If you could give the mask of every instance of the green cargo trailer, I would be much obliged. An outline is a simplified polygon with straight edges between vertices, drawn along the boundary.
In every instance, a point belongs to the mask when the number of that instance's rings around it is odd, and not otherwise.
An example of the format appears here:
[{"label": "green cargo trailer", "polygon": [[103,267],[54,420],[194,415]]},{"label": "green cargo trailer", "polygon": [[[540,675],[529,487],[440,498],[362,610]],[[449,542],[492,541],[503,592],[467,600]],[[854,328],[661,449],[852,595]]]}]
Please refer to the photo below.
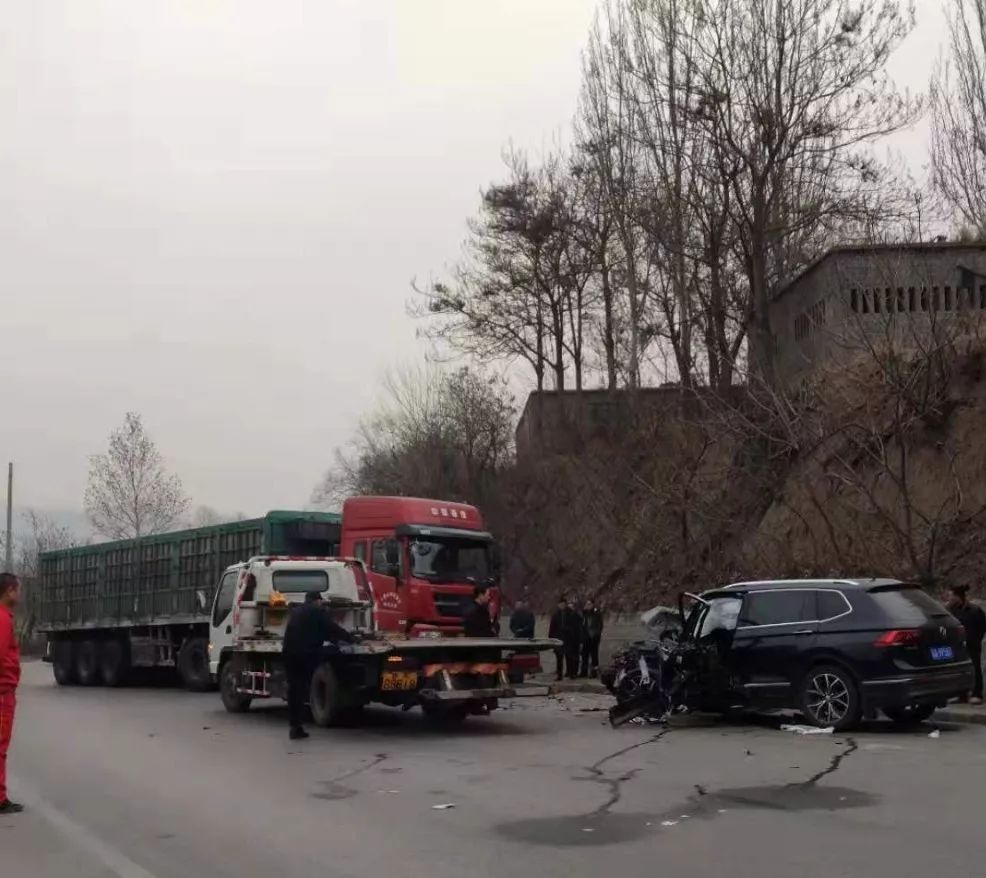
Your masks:
[{"label": "green cargo trailer", "polygon": [[215,588],[225,568],[258,555],[324,556],[338,553],[342,517],[333,513],[273,511],[261,518],[45,553],[40,556],[39,630],[48,636],[47,658],[51,661],[56,681],[63,685],[121,685],[133,668],[176,667],[186,687],[197,690],[211,687],[208,667],[209,615]]}]

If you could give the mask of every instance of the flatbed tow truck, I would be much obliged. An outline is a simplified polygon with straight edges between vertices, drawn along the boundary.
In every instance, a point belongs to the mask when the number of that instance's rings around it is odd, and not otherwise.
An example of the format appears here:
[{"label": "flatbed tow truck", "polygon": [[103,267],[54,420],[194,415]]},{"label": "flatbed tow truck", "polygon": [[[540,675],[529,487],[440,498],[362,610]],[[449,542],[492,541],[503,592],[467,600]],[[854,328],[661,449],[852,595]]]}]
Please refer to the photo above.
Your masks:
[{"label": "flatbed tow truck", "polygon": [[[213,624],[209,649],[219,681],[222,700],[228,712],[246,712],[255,699],[287,698],[287,682],[282,656],[283,634],[292,605],[300,602],[307,591],[319,591],[332,618],[358,638],[353,644],[326,645],[312,679],[309,702],[315,724],[322,726],[353,723],[367,704],[378,703],[408,710],[419,705],[428,718],[456,723],[471,715],[486,715],[497,708],[502,698],[547,696],[547,687],[510,683],[510,654],[533,654],[556,649],[561,643],[551,639],[465,638],[426,630],[413,637],[377,630],[373,602],[363,563],[355,558],[259,556],[227,569],[238,576],[230,623]],[[214,609],[213,620],[230,618]]]}]

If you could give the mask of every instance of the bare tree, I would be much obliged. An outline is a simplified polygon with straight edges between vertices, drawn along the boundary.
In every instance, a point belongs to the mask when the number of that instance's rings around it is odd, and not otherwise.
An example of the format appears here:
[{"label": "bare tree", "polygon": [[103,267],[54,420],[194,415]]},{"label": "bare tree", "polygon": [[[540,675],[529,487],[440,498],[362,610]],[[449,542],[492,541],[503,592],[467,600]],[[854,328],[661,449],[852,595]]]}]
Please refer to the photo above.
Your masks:
[{"label": "bare tree", "polygon": [[59,549],[69,548],[79,544],[78,537],[67,527],[56,523],[50,516],[33,509],[29,509],[23,514],[28,530],[27,536],[17,547],[17,572],[24,578],[35,578],[39,573],[38,556],[42,553]]},{"label": "bare tree", "polygon": [[42,553],[76,546],[79,541],[69,528],[56,523],[50,516],[29,508],[23,515],[28,533],[16,542],[16,563],[15,570],[26,583],[26,597],[19,610],[16,626],[19,640],[26,642],[33,634],[35,622],[41,602],[42,590],[34,585],[40,574],[39,557]]},{"label": "bare tree", "polygon": [[949,0],[949,16],[950,56],[938,65],[931,84],[933,182],[956,218],[970,231],[979,236],[986,236],[986,0]]},{"label": "bare tree", "polygon": [[914,118],[917,106],[896,92],[885,73],[885,62],[913,25],[913,13],[894,0],[860,5],[843,0],[713,0],[702,7],[709,37],[700,41],[701,98],[695,109],[730,165],[735,164],[731,203],[750,299],[751,367],[774,381],[773,333],[768,308],[776,283],[811,258],[820,232],[872,208],[881,182],[881,168],[866,148],[878,138],[901,128]]},{"label": "bare tree", "polygon": [[641,188],[639,179],[643,156],[637,129],[637,113],[632,97],[633,68],[628,42],[630,35],[624,2],[611,0],[604,7],[593,27],[583,61],[583,82],[576,127],[577,149],[595,175],[605,199],[608,223],[612,233],[610,264],[622,293],[618,301],[625,306],[626,315],[622,323],[626,328],[624,369],[627,383],[632,388],[640,385],[642,365],[648,345],[657,333],[646,324],[645,313],[651,266],[639,221]]},{"label": "bare tree", "polygon": [[576,388],[582,385],[591,257],[578,244],[575,194],[561,155],[548,154],[541,165],[533,168],[523,154],[512,150],[506,157],[510,179],[484,190],[480,215],[470,223],[470,236],[462,262],[456,268],[451,282],[432,283],[427,289],[417,289],[423,300],[411,310],[414,316],[429,318],[424,333],[482,361],[521,359],[532,367],[539,390],[544,388],[546,376],[552,376],[555,389],[565,389],[568,368],[574,368]]},{"label": "bare tree", "polygon": [[205,505],[201,505],[196,507],[189,518],[188,523],[189,527],[195,528],[206,527],[220,524],[227,521],[234,520],[232,517],[227,517],[222,515],[212,507]]},{"label": "bare tree", "polygon": [[112,539],[132,538],[166,531],[180,521],[189,504],[178,476],[166,472],[162,456],[146,433],[139,414],[129,411],[122,426],[110,434],[108,452],[91,456],[88,486],[85,495],[85,507],[91,523],[97,532]]},{"label": "bare tree", "polygon": [[502,379],[490,377],[469,369],[407,372],[388,379],[386,403],[361,424],[348,450],[337,453],[335,466],[328,471],[312,495],[316,505],[337,505],[344,497],[356,494],[381,494],[430,496],[479,502],[494,495],[496,478],[513,458],[513,402]]}]

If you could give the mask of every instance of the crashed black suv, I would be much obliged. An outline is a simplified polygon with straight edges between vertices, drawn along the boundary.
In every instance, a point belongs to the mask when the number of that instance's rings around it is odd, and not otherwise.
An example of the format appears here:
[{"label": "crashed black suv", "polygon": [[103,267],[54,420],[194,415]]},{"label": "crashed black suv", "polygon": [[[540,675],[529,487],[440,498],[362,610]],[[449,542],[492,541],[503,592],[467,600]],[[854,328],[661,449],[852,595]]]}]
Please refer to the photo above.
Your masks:
[{"label": "crashed black suv", "polygon": [[951,697],[968,693],[974,677],[961,626],[947,610],[919,587],[891,580],[826,580],[822,581],[774,581],[739,583],[698,595],[685,595],[681,605],[683,628],[676,648],[655,650],[652,672],[643,671],[645,678],[653,677],[668,710],[679,705],[705,710],[794,708],[813,724],[845,731],[879,710],[896,722],[921,721]]}]

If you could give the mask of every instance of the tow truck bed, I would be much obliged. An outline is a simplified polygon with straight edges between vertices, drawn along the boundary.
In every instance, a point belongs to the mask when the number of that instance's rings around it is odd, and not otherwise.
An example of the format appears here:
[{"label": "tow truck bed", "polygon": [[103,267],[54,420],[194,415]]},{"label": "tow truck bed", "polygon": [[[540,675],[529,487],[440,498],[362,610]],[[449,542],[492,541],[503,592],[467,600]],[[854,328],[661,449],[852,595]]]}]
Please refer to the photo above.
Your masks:
[{"label": "tow truck bed", "polygon": [[[332,697],[349,711],[372,701],[407,709],[419,704],[428,715],[461,717],[469,713],[487,713],[497,708],[499,699],[545,696],[547,687],[511,683],[508,678],[508,654],[542,652],[558,649],[560,642],[552,639],[520,640],[501,638],[408,638],[370,639],[330,647],[313,680],[311,704],[317,723],[329,725],[340,710],[321,702]],[[286,679],[280,658],[282,642],[278,637],[243,638],[235,644],[225,673],[220,676],[226,706],[242,704],[245,698],[286,697]]]}]

